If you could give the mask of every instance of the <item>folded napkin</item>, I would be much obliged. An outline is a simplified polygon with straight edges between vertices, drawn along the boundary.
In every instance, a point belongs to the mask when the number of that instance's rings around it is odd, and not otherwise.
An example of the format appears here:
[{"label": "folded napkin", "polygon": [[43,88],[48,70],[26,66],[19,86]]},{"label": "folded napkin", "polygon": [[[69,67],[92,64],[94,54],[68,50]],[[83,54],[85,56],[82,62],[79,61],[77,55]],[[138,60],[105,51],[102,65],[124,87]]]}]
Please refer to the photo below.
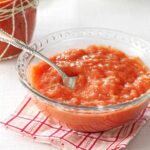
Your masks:
[{"label": "folded napkin", "polygon": [[44,115],[43,114],[33,103],[32,101],[32,97],[28,95],[18,108],[9,118],[4,121],[0,122],[2,124],[6,127],[14,130],[19,133],[31,138],[38,142],[51,144],[59,149],[72,150],[78,149],[79,150],[118,150],[122,148],[125,148],[127,145],[133,138],[150,117],[150,105],[146,108],[136,121],[127,126],[123,126],[108,131],[96,133],[87,133],[77,132],[67,128],[65,128],[57,124],[52,120],[48,120],[48,117]]}]

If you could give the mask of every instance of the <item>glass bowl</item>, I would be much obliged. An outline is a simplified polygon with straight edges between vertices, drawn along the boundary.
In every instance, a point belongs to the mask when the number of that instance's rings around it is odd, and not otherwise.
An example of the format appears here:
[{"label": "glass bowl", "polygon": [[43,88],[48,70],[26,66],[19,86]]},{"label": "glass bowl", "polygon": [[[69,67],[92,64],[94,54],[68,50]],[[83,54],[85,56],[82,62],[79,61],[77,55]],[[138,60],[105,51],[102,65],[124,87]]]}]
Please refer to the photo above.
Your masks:
[{"label": "glass bowl", "polygon": [[[48,98],[41,94],[32,87],[30,83],[30,70],[32,65],[40,61],[30,54],[26,52],[22,52],[18,58],[17,65],[17,70],[20,80],[23,85],[27,89],[31,92],[33,97],[32,99],[33,101],[45,115],[49,116],[50,119],[55,119],[60,125],[65,126],[72,129],[77,131],[88,132],[95,132],[108,130],[122,125],[133,121],[139,117],[142,113],[148,104],[150,96],[150,91],[133,100],[123,103],[113,105],[103,106],[75,106],[59,102]],[[94,28],[79,28],[77,29],[70,29],[57,32],[49,34],[39,41],[32,44],[31,43],[31,47],[39,51],[45,55],[50,56],[59,52],[72,48],[85,48],[92,44],[110,46],[121,50],[130,55],[140,57],[147,66],[150,67],[150,44],[147,42],[134,36],[118,31],[108,29]]]}]

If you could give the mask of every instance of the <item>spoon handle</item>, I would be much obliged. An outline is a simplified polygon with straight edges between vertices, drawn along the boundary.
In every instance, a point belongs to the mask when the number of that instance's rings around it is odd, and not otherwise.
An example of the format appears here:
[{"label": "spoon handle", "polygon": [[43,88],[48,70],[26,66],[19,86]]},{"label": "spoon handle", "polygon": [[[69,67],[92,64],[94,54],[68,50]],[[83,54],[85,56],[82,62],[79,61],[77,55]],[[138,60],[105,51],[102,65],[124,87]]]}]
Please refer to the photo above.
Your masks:
[{"label": "spoon handle", "polygon": [[54,63],[49,59],[42,54],[28,46],[23,42],[15,38],[11,35],[5,32],[4,30],[0,29],[0,41],[10,44],[29,53],[32,55],[36,56],[37,57],[47,63],[51,66],[56,69],[58,73],[63,77],[61,78],[67,78],[67,75]]}]

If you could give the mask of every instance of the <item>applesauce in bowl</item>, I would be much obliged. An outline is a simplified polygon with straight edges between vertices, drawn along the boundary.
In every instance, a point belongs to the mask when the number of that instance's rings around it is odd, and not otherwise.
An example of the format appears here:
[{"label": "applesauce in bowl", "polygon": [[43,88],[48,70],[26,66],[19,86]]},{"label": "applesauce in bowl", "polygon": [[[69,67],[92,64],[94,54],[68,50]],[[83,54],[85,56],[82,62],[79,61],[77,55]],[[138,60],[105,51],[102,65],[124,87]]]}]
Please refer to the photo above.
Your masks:
[{"label": "applesauce in bowl", "polygon": [[139,117],[146,107],[149,101],[149,96],[150,78],[148,66],[148,58],[150,55],[149,50],[150,44],[140,39],[122,32],[107,29],[89,28],[82,28],[80,29],[73,29],[56,32],[49,35],[37,43],[32,44],[32,47],[40,51],[48,57],[65,71],[68,75],[72,76],[77,75],[77,82],[75,88],[71,90],[64,86],[60,77],[55,70],[45,63],[40,61],[30,54],[23,52],[18,59],[17,68],[21,83],[32,93],[33,97],[32,99],[39,108],[50,118],[56,119],[59,124],[78,131],[89,132],[95,132],[102,131],[117,127],[126,123],[133,121]]}]

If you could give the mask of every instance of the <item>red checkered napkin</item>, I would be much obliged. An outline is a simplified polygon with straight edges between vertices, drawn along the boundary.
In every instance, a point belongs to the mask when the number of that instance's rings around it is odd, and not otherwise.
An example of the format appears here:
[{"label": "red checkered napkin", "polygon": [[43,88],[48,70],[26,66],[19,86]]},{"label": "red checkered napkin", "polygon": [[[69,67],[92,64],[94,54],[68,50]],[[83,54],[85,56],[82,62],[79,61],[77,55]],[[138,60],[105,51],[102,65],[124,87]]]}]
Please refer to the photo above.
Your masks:
[{"label": "red checkered napkin", "polygon": [[150,117],[150,105],[149,105],[139,118],[133,123],[127,126],[122,126],[118,128],[110,130],[105,132],[93,133],[85,133],[77,132],[67,128],[65,128],[57,124],[53,121],[49,121],[47,116],[44,116],[40,110],[32,103],[30,95],[29,97],[28,95],[16,111],[5,121],[1,122],[2,124],[8,128],[12,129],[39,142],[44,143],[48,143],[53,145],[59,148],[59,149],[72,150],[76,149],[81,150],[118,150],[122,148],[125,148],[127,145],[138,132]]}]

